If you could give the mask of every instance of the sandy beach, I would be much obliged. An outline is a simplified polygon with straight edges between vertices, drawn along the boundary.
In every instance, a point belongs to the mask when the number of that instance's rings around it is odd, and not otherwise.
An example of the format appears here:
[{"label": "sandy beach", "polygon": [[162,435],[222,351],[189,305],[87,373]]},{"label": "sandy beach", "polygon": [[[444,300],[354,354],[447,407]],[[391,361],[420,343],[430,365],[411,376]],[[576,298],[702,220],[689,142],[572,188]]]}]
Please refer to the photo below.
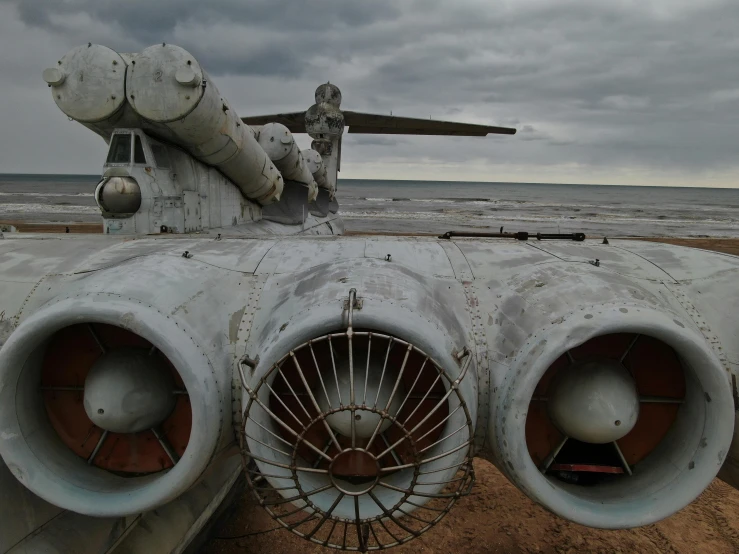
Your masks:
[{"label": "sandy beach", "polygon": [[[477,458],[475,465],[477,481],[470,495],[462,499],[439,524],[417,539],[391,550],[394,554],[503,553],[604,553],[681,553],[710,552],[714,554],[739,553],[739,492],[718,479],[692,504],[671,517],[656,524],[636,529],[611,531],[592,529],[568,522],[552,514],[531,501],[519,491],[490,463]],[[250,491],[240,495],[231,512],[215,530],[214,538],[200,551],[204,554],[292,554],[298,552],[314,554],[327,554],[338,551],[313,544],[283,529],[275,529],[276,523],[256,504]]]}]

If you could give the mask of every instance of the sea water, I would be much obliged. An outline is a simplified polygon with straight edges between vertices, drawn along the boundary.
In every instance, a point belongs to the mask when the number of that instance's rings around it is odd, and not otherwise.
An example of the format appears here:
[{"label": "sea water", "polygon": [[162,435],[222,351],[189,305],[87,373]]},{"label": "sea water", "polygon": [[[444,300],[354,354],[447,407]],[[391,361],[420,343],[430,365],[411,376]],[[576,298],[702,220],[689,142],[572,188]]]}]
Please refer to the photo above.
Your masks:
[{"label": "sea water", "polygon": [[[590,185],[359,180],[340,179],[337,195],[347,231],[383,231],[401,233],[441,233],[452,230],[498,231],[558,232],[583,232],[590,236],[690,236],[739,237],[739,189],[729,189]],[[100,215],[92,195],[100,177],[81,175],[7,175],[0,175],[0,220],[44,222],[100,222]]]}]

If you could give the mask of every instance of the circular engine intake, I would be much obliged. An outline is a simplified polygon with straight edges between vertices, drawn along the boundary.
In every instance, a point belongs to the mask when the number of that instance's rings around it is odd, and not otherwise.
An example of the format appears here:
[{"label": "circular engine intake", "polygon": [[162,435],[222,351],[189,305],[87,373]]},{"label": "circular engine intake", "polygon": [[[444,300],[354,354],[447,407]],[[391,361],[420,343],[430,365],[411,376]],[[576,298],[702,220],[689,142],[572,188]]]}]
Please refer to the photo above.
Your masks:
[{"label": "circular engine intake", "polygon": [[66,446],[90,465],[124,475],[145,475],[173,467],[186,450],[192,425],[192,417],[188,394],[177,372],[166,357],[146,339],[124,329],[107,324],[89,323],[69,326],[55,333],[46,347],[42,364],[40,389],[43,394],[45,407],[50,423]]},{"label": "circular engine intake", "polygon": [[568,483],[590,485],[611,481],[614,475],[628,476],[633,474],[633,469],[655,449],[675,422],[680,407],[685,401],[685,377],[679,358],[670,346],[652,337],[633,333],[616,333],[595,337],[565,353],[551,365],[539,382],[529,410],[526,427],[529,452],[542,471]]},{"label": "circular engine intake", "polygon": [[135,514],[158,507],[183,493],[198,480],[216,454],[221,426],[219,389],[210,363],[182,325],[141,302],[109,294],[84,294],[49,304],[25,320],[8,339],[0,353],[0,452],[12,473],[34,493],[56,506],[83,514],[103,517]]},{"label": "circular engine intake", "polygon": [[526,494],[559,515],[585,525],[604,528],[625,528],[650,524],[671,515],[695,499],[715,477],[726,456],[733,432],[733,404],[726,374],[705,340],[685,323],[646,308],[622,307],[575,315],[533,337],[515,361],[514,378],[505,386],[496,425],[497,443],[504,471]]},{"label": "circular engine intake", "polygon": [[441,520],[458,498],[468,492],[474,479],[470,456],[473,430],[470,413],[458,387],[468,370],[469,356],[451,374],[416,346],[397,337],[370,331],[353,331],[350,326],[348,331],[321,336],[295,347],[274,364],[253,388],[245,387],[249,397],[245,410],[243,444],[248,480],[262,506],[286,528],[315,543],[339,549],[366,551],[390,547],[412,540]]}]

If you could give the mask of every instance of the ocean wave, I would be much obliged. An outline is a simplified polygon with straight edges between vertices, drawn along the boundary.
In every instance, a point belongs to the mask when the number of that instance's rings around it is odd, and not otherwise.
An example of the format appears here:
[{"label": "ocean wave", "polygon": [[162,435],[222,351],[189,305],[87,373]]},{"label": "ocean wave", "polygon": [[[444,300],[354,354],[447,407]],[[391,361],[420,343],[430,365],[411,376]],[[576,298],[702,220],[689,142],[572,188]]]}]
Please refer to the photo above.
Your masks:
[{"label": "ocean wave", "polygon": [[100,213],[99,207],[95,206],[63,205],[41,204],[32,203],[20,204],[0,203],[0,215],[9,214],[42,213],[69,214],[96,213]]},{"label": "ocean wave", "polygon": [[49,193],[27,192],[0,192],[0,196],[21,197],[88,197],[92,198],[94,194],[93,192],[81,193]]},{"label": "ocean wave", "polygon": [[534,216],[526,215],[479,215],[466,213],[422,212],[408,212],[388,210],[379,211],[369,210],[356,210],[352,211],[341,211],[340,215],[348,219],[389,219],[436,220],[466,222],[474,221],[483,222],[518,222],[556,224],[566,224],[571,227],[580,224],[636,224],[652,226],[667,226],[682,225],[687,227],[696,226],[696,222],[703,226],[720,226],[739,230],[739,220],[733,219],[725,220],[710,218],[695,219],[671,218],[666,216],[663,218],[623,216],[614,214],[600,214],[596,216],[578,217],[555,215],[538,215]]},{"label": "ocean wave", "polygon": [[375,204],[384,204],[390,202],[408,202],[411,206],[440,205],[447,205],[451,209],[462,212],[466,209],[474,209],[487,208],[497,210],[504,210],[509,209],[529,212],[552,211],[578,214],[583,211],[594,210],[611,212],[617,215],[624,212],[634,214],[657,212],[662,214],[677,213],[684,217],[690,218],[685,212],[696,212],[694,219],[703,220],[707,214],[725,215],[729,219],[735,219],[736,210],[729,205],[719,206],[713,205],[695,206],[661,204],[658,209],[654,210],[643,204],[610,204],[606,202],[602,204],[557,202],[544,202],[520,200],[499,199],[461,198],[414,198],[380,197],[373,198],[365,197],[342,197],[341,202],[346,206],[363,211],[372,209]]}]

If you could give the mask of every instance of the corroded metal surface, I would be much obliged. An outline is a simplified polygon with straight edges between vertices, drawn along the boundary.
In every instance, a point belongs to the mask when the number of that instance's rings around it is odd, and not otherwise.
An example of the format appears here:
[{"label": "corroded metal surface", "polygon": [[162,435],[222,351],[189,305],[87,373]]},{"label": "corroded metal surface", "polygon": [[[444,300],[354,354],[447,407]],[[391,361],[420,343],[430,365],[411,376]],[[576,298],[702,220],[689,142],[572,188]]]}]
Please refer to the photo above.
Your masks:
[{"label": "corroded metal surface", "polygon": [[[739,258],[664,246],[613,240],[610,244],[515,243],[503,240],[376,237],[312,238],[145,238],[125,241],[111,236],[7,236],[0,244],[0,322],[6,322],[6,342],[0,354],[4,373],[11,366],[2,360],[27,340],[31,351],[44,347],[44,320],[94,316],[142,335],[173,360],[178,356],[167,344],[194,344],[208,369],[198,390],[208,392],[209,417],[193,417],[193,441],[207,435],[215,438],[202,463],[213,464],[234,446],[242,373],[252,391],[283,358],[311,340],[338,332],[346,341],[346,297],[354,287],[363,308],[354,311],[354,329],[371,331],[416,346],[446,371],[460,372],[459,354],[466,345],[470,349],[468,375],[459,383],[459,395],[476,400],[467,407],[481,454],[492,459],[526,493],[562,516],[591,525],[614,527],[634,525],[651,520],[641,509],[662,518],[691,500],[723,465],[726,480],[736,479],[737,457],[729,448],[733,419],[732,377],[738,369],[737,322],[725,299],[734,298]],[[603,334],[630,331],[659,339],[673,348],[686,371],[686,392],[677,417],[658,447],[679,462],[669,468],[660,464],[660,453],[643,456],[647,447],[622,445],[622,453],[634,475],[615,474],[618,485],[587,488],[598,508],[586,498],[564,492],[556,474],[544,476],[530,454],[524,422],[540,376],[562,353]],[[18,428],[8,424],[9,402],[3,402],[0,448],[7,461],[18,447]],[[104,500],[106,493],[89,491],[85,503],[105,507],[112,518],[121,504]],[[563,459],[554,463],[557,472],[592,466]],[[13,385],[4,377],[0,380],[3,399]],[[156,479],[151,484],[150,500],[155,500]],[[688,421],[704,422],[700,430]],[[87,479],[82,471],[72,481]],[[678,440],[681,454],[671,450]],[[241,397],[243,408],[252,397]],[[21,474],[31,488],[38,486]],[[598,257],[599,267],[587,262]]]},{"label": "corroded metal surface", "polygon": [[380,333],[353,330],[353,310],[365,307],[352,288],[346,305],[348,330],[317,337],[291,350],[255,383],[242,368],[242,383],[247,394],[241,440],[247,479],[259,502],[282,526],[313,542],[344,550],[366,551],[387,548],[412,540],[440,521],[461,495],[467,494],[474,480],[471,463],[473,424],[468,406],[475,398],[465,398],[459,387],[470,365],[469,351],[460,352],[458,360],[467,359],[455,378],[417,347],[400,339]]}]

